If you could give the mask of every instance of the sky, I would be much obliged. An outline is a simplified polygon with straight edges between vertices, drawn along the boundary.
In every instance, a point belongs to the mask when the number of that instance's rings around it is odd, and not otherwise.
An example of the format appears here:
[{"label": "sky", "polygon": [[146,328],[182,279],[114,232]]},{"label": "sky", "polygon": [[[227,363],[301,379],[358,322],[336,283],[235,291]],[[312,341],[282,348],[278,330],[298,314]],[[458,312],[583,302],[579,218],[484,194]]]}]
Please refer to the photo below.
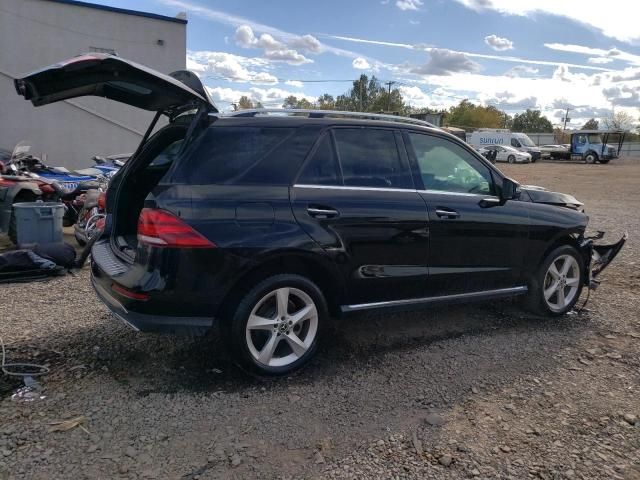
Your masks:
[{"label": "sky", "polygon": [[560,124],[566,108],[570,109],[568,126],[578,127],[591,117],[604,118],[621,109],[638,119],[640,115],[640,2],[633,0],[429,0],[325,0],[321,2],[297,0],[103,0],[97,3],[173,16],[187,12],[187,67],[201,76],[219,110],[230,110],[243,94],[269,107],[280,107],[285,97],[293,95],[314,101],[320,94],[342,95],[360,74],[374,75],[383,82],[394,81],[408,103],[415,107],[448,108],[464,98],[514,114],[529,108],[539,109],[555,124]]}]

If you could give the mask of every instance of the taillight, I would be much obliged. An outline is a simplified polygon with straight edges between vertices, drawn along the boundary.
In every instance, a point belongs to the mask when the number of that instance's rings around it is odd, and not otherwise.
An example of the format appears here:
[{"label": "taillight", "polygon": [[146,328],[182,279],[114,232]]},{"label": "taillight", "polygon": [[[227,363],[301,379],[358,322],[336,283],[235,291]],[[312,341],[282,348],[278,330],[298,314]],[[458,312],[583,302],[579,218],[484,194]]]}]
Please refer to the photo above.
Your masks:
[{"label": "taillight", "polygon": [[97,205],[99,209],[104,211],[106,208],[106,192],[100,192],[97,201]]},{"label": "taillight", "polygon": [[135,300],[140,300],[144,301],[149,299],[149,294],[143,293],[139,293],[135,292],[115,283],[111,285],[113,291],[114,291],[127,298]]},{"label": "taillight", "polygon": [[191,248],[215,248],[215,244],[212,243],[179,218],[166,210],[145,208],[141,212],[138,221],[138,228],[137,237],[139,242],[160,247]]}]

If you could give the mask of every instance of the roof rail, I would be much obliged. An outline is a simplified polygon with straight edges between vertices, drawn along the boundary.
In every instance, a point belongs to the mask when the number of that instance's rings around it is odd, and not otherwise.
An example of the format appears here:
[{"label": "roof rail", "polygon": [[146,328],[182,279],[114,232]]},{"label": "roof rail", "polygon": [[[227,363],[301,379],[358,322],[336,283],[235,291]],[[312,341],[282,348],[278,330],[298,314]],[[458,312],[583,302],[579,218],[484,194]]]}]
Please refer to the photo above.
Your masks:
[{"label": "roof rail", "polygon": [[324,118],[328,117],[332,118],[337,117],[366,119],[395,122],[437,128],[436,126],[428,122],[408,117],[385,114],[380,114],[364,112],[339,111],[329,110],[286,109],[250,109],[230,113],[220,116],[243,117],[253,117],[265,114],[282,114],[299,116],[304,114],[311,118]]}]

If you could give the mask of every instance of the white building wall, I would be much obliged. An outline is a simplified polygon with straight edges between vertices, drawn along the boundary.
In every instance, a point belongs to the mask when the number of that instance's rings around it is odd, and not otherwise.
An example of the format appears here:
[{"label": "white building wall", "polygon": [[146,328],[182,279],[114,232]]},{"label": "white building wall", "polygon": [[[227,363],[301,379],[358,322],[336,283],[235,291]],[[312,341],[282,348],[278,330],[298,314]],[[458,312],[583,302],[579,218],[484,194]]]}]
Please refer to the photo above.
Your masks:
[{"label": "white building wall", "polygon": [[73,168],[89,166],[91,156],[133,152],[154,114],[98,97],[79,98],[37,108],[16,94],[13,79],[40,68],[96,48],[113,50],[120,56],[149,66],[163,73],[185,68],[186,56],[186,24],[48,0],[0,0],[0,148],[11,150],[17,142],[28,140],[35,155],[46,154],[48,163]]}]

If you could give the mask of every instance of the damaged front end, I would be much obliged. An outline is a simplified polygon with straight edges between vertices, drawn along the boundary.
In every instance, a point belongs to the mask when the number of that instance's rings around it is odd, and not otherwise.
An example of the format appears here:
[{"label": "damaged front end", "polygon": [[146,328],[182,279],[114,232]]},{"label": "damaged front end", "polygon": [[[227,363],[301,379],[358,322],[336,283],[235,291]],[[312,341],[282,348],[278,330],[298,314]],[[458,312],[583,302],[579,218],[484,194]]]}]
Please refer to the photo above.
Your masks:
[{"label": "damaged front end", "polygon": [[602,239],[606,233],[599,231],[595,235],[588,237],[584,237],[580,245],[586,262],[586,273],[585,284],[591,289],[596,289],[599,284],[597,277],[611,262],[615,258],[622,248],[628,237],[628,233],[625,233],[620,240],[612,244],[596,244],[595,241]]}]

